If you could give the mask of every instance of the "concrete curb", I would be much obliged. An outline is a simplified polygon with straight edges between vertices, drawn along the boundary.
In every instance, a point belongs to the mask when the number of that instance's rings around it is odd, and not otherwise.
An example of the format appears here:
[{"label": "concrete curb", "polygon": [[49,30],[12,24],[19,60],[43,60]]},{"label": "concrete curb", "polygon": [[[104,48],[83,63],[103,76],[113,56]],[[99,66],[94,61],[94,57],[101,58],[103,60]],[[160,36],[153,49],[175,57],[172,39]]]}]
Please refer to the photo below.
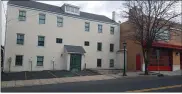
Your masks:
[{"label": "concrete curb", "polygon": [[85,76],[71,77],[59,78],[43,79],[28,80],[24,80],[8,81],[2,81],[1,84],[1,88],[16,87],[30,86],[39,85],[54,84],[62,83],[75,82],[89,81],[100,80],[110,79],[114,79],[115,78],[104,75],[98,75],[94,76]]},{"label": "concrete curb", "polygon": [[9,81],[2,81],[1,84],[1,88],[17,87],[30,86],[40,85],[53,84],[65,83],[74,82],[90,81],[104,80],[115,79],[129,78],[140,77],[153,77],[158,75],[141,75],[130,73],[128,73],[128,76],[123,76],[120,74],[114,74],[102,75],[86,76],[69,77],[62,78],[58,78],[42,79],[27,80],[23,80]]}]

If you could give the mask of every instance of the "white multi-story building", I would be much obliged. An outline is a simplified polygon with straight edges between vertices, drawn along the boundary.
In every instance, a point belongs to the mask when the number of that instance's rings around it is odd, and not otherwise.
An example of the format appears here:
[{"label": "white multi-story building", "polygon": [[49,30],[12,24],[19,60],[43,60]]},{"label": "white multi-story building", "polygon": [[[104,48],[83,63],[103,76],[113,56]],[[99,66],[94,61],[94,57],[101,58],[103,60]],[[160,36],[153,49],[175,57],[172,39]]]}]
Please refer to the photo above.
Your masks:
[{"label": "white multi-story building", "polygon": [[120,28],[119,24],[114,21],[114,11],[113,14],[113,19],[109,19],[108,17],[101,15],[94,14],[83,12],[81,12],[79,7],[68,4],[65,4],[60,7],[37,2],[33,1],[9,1],[7,8],[7,28],[5,36],[5,54],[4,71],[8,72],[27,71],[55,70],[81,70],[85,68],[111,69],[115,68],[119,69],[121,68],[120,64],[117,59],[117,53],[115,53],[119,50],[120,36]]}]

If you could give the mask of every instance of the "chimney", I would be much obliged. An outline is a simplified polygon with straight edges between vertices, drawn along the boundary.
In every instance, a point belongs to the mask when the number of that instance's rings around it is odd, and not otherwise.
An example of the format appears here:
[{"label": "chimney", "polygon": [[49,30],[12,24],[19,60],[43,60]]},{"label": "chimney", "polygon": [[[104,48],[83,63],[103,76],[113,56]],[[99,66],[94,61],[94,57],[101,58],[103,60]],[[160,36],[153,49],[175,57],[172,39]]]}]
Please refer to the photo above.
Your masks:
[{"label": "chimney", "polygon": [[115,21],[115,11],[113,11],[112,14],[112,20]]}]

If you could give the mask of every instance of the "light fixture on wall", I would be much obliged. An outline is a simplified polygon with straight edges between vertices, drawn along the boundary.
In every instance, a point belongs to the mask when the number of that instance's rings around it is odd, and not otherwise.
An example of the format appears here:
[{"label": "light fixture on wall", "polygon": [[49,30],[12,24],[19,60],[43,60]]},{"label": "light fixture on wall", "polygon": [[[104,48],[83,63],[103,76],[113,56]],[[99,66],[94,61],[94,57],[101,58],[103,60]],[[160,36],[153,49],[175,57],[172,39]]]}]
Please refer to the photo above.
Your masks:
[{"label": "light fixture on wall", "polygon": [[176,52],[176,56],[179,56],[181,54],[178,52]]}]

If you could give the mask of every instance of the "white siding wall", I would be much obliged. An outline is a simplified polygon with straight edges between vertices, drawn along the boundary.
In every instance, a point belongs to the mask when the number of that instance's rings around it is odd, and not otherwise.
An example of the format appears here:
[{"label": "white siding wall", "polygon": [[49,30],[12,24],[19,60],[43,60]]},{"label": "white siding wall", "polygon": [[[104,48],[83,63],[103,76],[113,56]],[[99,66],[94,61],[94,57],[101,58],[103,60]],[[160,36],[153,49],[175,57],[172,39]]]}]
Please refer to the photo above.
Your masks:
[{"label": "white siding wall", "polygon": [[[57,18],[58,14],[54,14],[46,12],[39,11],[16,7],[12,6],[8,6],[8,20],[12,20],[8,22],[8,28],[6,33],[5,54],[5,71],[8,71],[8,67],[7,60],[10,56],[12,58],[11,69],[11,71],[26,71],[30,70],[30,66],[28,61],[31,56],[33,60],[33,64],[32,68],[34,71],[47,70],[52,70],[52,65],[51,60],[54,56],[55,58],[55,69],[60,70],[65,69],[66,71],[67,67],[66,61],[65,58],[68,57],[63,55],[61,58],[61,54],[64,53],[64,45],[72,45],[83,46],[86,52],[84,57],[87,68],[96,68],[97,66],[97,58],[102,58],[102,68],[109,68],[109,60],[113,58],[116,64],[116,53],[119,49],[119,45],[120,35],[119,25],[115,25],[86,20],[75,18],[64,16],[59,15],[64,18],[63,19],[63,27],[57,27]],[[19,54],[24,55],[23,60],[23,65],[21,66],[15,66],[15,56]],[[24,45],[20,45],[16,44],[16,41],[17,33],[21,33],[25,34],[24,39]],[[27,10],[26,11],[26,21],[18,21],[19,9]],[[36,66],[36,60],[37,62],[36,56],[39,55],[44,56],[44,67]],[[38,35],[46,36],[45,37],[45,46],[43,47],[38,47]],[[46,15],[46,24],[39,24],[39,13],[45,13]],[[85,31],[85,23],[86,21],[90,22],[90,31],[88,32]],[[102,42],[102,50],[101,52],[97,51],[97,42]],[[103,26],[103,33],[98,33],[98,24],[102,24]],[[115,27],[115,31],[114,35],[110,35],[110,26],[114,26]],[[109,52],[110,43],[114,43],[114,52]],[[62,44],[57,44],[56,42],[56,38],[60,38],[64,39]],[[90,42],[90,46],[84,46],[84,41],[88,41]]]}]

